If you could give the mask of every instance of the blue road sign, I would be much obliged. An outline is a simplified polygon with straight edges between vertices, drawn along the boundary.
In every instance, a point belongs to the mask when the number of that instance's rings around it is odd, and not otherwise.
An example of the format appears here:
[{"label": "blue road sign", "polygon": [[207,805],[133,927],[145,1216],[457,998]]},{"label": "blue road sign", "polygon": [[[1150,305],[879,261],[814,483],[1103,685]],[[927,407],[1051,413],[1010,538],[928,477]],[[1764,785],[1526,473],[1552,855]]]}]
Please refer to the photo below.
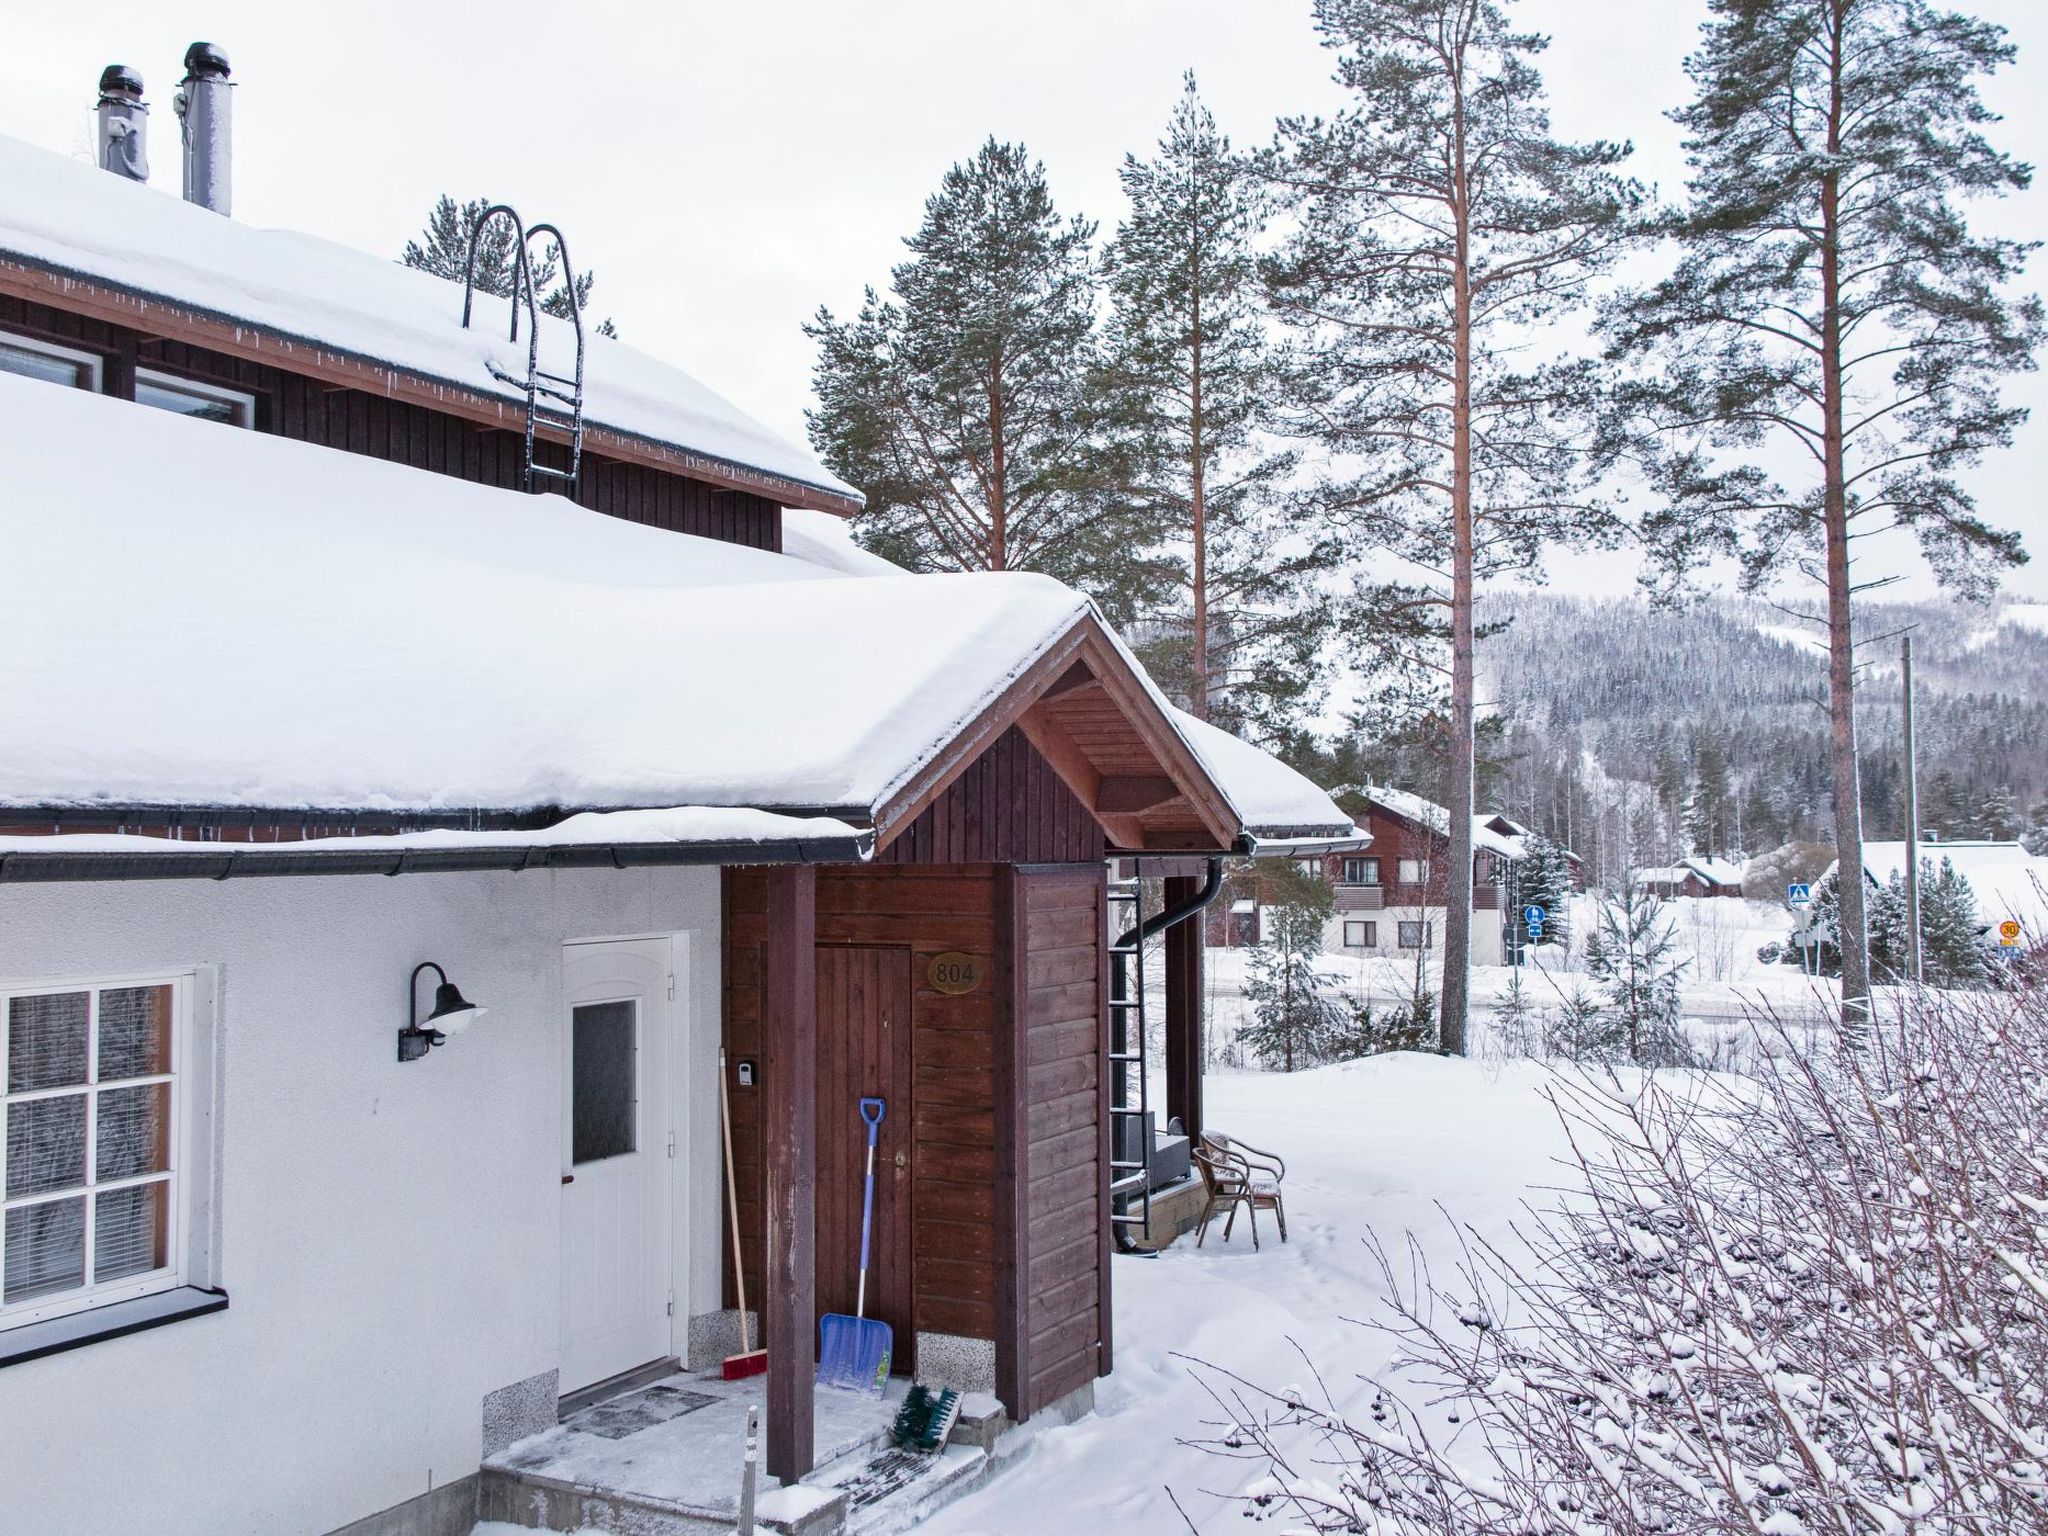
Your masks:
[{"label": "blue road sign", "polygon": [[1812,900],[1811,887],[1809,883],[1788,883],[1787,892],[1787,905],[1796,908],[1810,905]]},{"label": "blue road sign", "polygon": [[1540,929],[1547,921],[1548,914],[1547,909],[1540,905],[1532,904],[1524,907],[1522,914],[1525,924],[1535,929]]}]

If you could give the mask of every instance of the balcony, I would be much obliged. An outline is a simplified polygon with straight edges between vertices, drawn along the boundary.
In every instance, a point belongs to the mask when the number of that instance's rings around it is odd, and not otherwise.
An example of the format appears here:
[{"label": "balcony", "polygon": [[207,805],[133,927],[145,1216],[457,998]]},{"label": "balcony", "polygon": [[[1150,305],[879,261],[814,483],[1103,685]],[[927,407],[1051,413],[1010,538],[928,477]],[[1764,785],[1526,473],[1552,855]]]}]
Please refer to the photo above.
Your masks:
[{"label": "balcony", "polygon": [[1378,885],[1340,884],[1335,886],[1336,908],[1340,913],[1383,910],[1385,903],[1384,887]]}]

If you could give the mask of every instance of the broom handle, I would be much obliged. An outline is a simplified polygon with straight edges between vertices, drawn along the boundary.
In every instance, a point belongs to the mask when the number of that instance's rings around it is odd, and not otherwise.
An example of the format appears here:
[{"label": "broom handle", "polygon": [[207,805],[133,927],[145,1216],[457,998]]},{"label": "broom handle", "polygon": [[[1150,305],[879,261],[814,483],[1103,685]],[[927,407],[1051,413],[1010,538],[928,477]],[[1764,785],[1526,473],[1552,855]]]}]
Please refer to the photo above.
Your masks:
[{"label": "broom handle", "polygon": [[725,1050],[721,1047],[719,1054],[719,1073],[726,1184],[733,1250],[733,1265],[739,1309],[739,1318],[742,1340],[742,1354],[748,1353],[750,1344],[747,1306],[742,1257],[731,1127]]}]

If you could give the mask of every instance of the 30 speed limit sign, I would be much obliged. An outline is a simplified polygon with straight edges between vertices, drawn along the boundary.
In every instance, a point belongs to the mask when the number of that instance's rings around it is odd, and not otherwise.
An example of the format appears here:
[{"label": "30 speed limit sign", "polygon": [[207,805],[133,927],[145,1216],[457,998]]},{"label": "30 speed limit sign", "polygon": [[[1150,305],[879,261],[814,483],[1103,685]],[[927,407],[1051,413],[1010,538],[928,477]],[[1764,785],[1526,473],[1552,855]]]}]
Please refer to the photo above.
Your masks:
[{"label": "30 speed limit sign", "polygon": [[1998,926],[1998,936],[2002,947],[2016,947],[2020,942],[2022,929],[2019,921],[2007,919],[2000,922]]}]

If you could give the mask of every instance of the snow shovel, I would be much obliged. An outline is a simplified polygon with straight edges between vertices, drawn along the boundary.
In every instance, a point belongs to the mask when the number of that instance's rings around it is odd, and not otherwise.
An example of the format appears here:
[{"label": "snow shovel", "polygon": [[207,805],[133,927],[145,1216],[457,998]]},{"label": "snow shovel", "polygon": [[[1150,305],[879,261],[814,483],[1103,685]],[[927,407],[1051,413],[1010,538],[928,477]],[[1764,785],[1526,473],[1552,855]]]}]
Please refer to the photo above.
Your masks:
[{"label": "snow shovel", "polygon": [[741,1352],[725,1358],[722,1367],[722,1378],[729,1381],[762,1374],[767,1368],[767,1351],[750,1349],[748,1314],[742,1253],[725,1051],[721,1048],[719,1055],[721,1114],[727,1203],[730,1216],[733,1263],[738,1302]]},{"label": "snow shovel", "polygon": [[861,1098],[858,1110],[866,1127],[867,1149],[856,1314],[827,1314],[820,1319],[820,1350],[817,1384],[843,1388],[879,1397],[885,1390],[893,1348],[893,1331],[886,1322],[864,1318],[865,1291],[869,1261],[878,1132],[887,1110],[884,1098]]}]

